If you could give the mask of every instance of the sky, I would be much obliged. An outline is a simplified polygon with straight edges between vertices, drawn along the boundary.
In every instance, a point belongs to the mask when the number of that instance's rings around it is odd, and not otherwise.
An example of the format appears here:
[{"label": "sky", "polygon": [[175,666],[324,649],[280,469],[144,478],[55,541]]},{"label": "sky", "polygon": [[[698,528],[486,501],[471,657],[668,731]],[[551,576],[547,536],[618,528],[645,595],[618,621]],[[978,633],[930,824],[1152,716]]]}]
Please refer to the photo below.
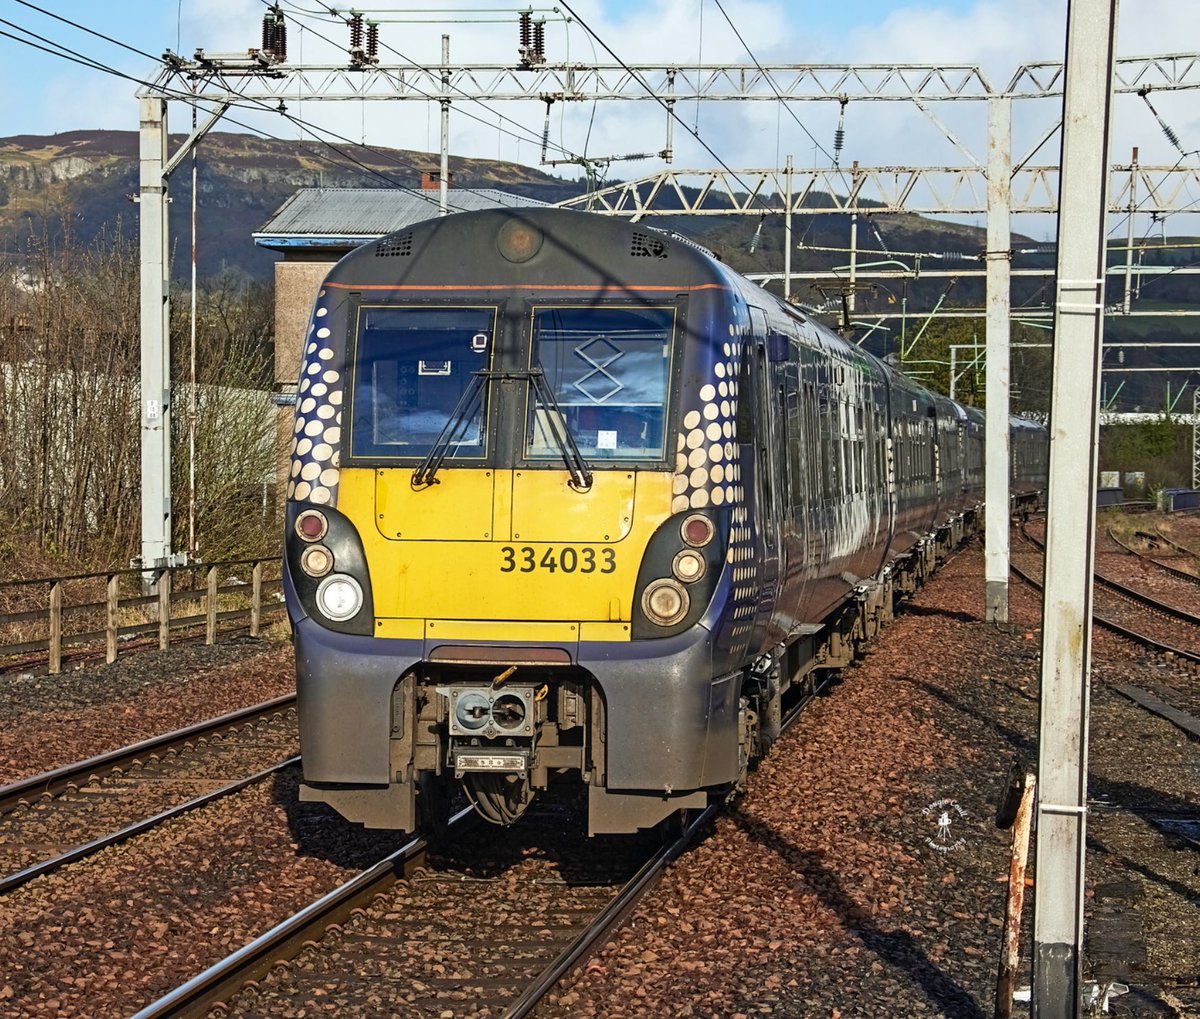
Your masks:
[{"label": "sky", "polygon": [[[992,83],[1001,88],[1020,64],[1063,58],[1067,0],[853,0],[571,0],[577,19],[545,0],[547,59],[612,63],[603,45],[630,63],[947,63],[979,65]],[[198,46],[211,53],[241,52],[259,43],[263,0],[127,0],[101,5],[89,0],[0,1],[0,137],[94,128],[137,129],[136,83],[64,60],[9,37],[16,36],[61,53],[62,46],[136,78],[150,76],[154,57],[169,48],[189,57]],[[795,119],[774,102],[689,104],[678,112],[728,168],[774,168],[791,154],[798,165],[829,165],[839,107],[833,102],[791,104]],[[516,6],[473,0],[469,11],[434,0],[420,0],[421,14],[411,5],[355,8],[379,20],[384,62],[438,64],[441,34],[451,34],[451,62],[503,63],[516,58]],[[962,165],[965,161],[934,124],[908,104],[852,102],[846,107],[843,165]],[[595,159],[664,147],[666,114],[652,103],[555,104],[551,142]],[[306,103],[289,108],[293,115],[368,144],[420,149],[438,147],[437,105],[421,101],[401,103]],[[451,152],[537,164],[545,108],[539,103],[463,104],[451,112]],[[1200,0],[1122,0],[1117,55],[1200,52]],[[289,59],[323,63],[341,61],[345,44],[347,28],[321,11],[321,0],[282,0],[289,22]],[[1144,164],[1173,165],[1179,158],[1143,100],[1128,96],[1115,103],[1112,158],[1123,161],[1137,144]],[[1153,93],[1152,104],[1186,150],[1200,150],[1200,104],[1194,91]],[[942,103],[935,113],[980,160],[985,160],[985,115],[982,103]],[[1055,120],[1061,107],[1054,101],[1028,101],[1014,109],[1013,148],[1017,156]],[[715,168],[713,155],[676,126],[674,167]],[[230,116],[280,138],[299,138],[304,130],[275,114],[234,111]],[[613,162],[609,175],[629,179],[655,172],[663,161]],[[110,36],[142,54],[89,35],[50,14]],[[172,103],[172,125],[185,127],[191,112]],[[1057,159],[1057,142],[1040,151],[1038,163]],[[524,126],[497,125],[499,112]],[[558,173],[575,178],[579,173],[569,166]]]}]

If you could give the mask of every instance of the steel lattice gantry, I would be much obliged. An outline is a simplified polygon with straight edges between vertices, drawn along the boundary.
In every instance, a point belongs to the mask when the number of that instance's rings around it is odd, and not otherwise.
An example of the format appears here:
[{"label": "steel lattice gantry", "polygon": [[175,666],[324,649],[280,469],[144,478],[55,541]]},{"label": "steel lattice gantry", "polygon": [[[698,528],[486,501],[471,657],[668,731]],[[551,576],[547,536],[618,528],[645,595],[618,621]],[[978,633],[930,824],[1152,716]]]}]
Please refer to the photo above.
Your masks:
[{"label": "steel lattice gantry", "polygon": [[[977,65],[874,64],[870,65],[818,64],[672,64],[546,64],[528,67],[511,64],[420,66],[416,64],[304,65],[275,64],[243,55],[208,55],[199,50],[192,60],[173,57],[144,93],[177,99],[197,93],[213,101],[408,100],[444,99],[594,101],[755,100],[759,101],[866,100],[983,100],[999,94],[1018,100],[1062,95],[1062,64],[1052,62],[1021,65],[1004,87],[995,87]],[[1114,81],[1116,92],[1161,91],[1200,87],[1200,53],[1179,53],[1118,60]]]},{"label": "steel lattice gantry", "polygon": [[[588,208],[601,213],[638,219],[655,216],[763,215],[765,211],[798,215],[914,213],[968,215],[988,213],[988,172],[983,166],[935,167],[891,166],[883,167],[798,168],[782,169],[737,169],[729,170],[669,169],[627,181],[558,204],[564,207]],[[1200,167],[1176,164],[1155,166],[1126,164],[1110,167],[1109,211],[1118,213],[1129,210],[1133,195],[1138,213],[1170,213],[1193,205],[1200,190]],[[1058,212],[1059,172],[1058,166],[1023,166],[1010,175],[1011,214]]]}]

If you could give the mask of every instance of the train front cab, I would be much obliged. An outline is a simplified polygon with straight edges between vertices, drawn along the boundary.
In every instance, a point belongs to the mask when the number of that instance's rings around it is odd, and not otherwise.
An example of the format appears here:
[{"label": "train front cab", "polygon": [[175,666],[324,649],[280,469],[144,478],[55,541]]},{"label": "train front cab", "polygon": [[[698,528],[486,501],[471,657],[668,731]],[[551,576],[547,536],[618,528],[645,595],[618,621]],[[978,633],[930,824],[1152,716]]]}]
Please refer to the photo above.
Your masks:
[{"label": "train front cab", "polygon": [[[736,595],[728,553],[751,559],[734,431],[740,348],[727,320],[714,342],[682,344],[689,318],[722,315],[708,279],[698,300],[685,284],[581,301],[571,290],[394,294],[338,285],[334,277],[314,313],[331,346],[310,350],[301,378],[325,378],[327,365],[342,362],[346,427],[332,496],[314,504],[308,464],[301,464],[287,514],[286,582],[295,633],[305,782],[301,793],[369,826],[413,829],[460,785],[490,820],[511,821],[557,772],[575,772],[588,785],[591,832],[631,831],[654,824],[680,807],[698,806],[739,775],[740,674],[719,667],[730,655],[726,603]],[[758,600],[749,580],[741,582],[743,648]],[[298,436],[323,412],[319,401],[297,416]]]}]

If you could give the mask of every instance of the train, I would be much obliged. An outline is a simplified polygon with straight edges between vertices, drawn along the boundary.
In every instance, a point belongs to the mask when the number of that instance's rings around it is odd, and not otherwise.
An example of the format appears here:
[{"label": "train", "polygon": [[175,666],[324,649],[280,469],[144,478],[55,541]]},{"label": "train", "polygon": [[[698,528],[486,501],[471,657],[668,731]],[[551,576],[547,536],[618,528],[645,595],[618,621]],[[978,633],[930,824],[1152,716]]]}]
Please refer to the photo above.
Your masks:
[{"label": "train", "polygon": [[[574,783],[586,796],[586,828],[591,835],[633,833],[737,790],[779,733],[783,704],[830,670],[842,667],[981,516],[985,424],[981,413],[929,390],[736,273],[706,249],[674,233],[588,213],[538,207],[457,213],[416,224],[358,248],[334,266],[318,291],[300,367],[285,515],[284,588],[294,639],[305,801],[327,803],[351,822],[408,831],[436,825],[462,795],[489,821],[511,825],[552,781]],[[1011,420],[1011,489],[1017,506],[1037,501],[1047,478],[1047,434],[1041,424]]]}]

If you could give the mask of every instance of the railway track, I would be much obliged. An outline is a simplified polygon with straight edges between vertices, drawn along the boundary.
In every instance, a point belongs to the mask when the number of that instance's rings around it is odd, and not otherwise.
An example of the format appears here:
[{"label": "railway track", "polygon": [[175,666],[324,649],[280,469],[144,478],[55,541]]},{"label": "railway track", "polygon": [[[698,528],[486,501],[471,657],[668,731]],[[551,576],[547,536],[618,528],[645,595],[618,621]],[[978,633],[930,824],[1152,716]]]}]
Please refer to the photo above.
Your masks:
[{"label": "railway track", "polygon": [[527,816],[520,839],[514,831],[499,840],[466,809],[453,818],[448,833],[454,842],[435,852],[421,836],[187,983],[137,1013],[135,1019],[157,1019],[165,1016],[294,1014],[316,995],[343,1015],[526,1016],[563,975],[582,964],[611,934],[716,811],[715,805],[691,819],[675,836],[656,844],[652,836],[587,843],[581,838],[579,821],[551,808]]},{"label": "railway track", "polygon": [[1173,551],[1166,555],[1140,549],[1135,545],[1119,537],[1111,526],[1104,531],[1109,540],[1120,549],[1144,562],[1150,563],[1169,576],[1186,583],[1190,588],[1190,594],[1194,598],[1196,594],[1196,588],[1200,583],[1200,575],[1180,568],[1172,563],[1163,560],[1172,558],[1179,562],[1196,563],[1199,558],[1194,553],[1157,531],[1152,532],[1136,531],[1133,539],[1145,543],[1152,550],[1156,547],[1165,546]]},{"label": "railway track", "polygon": [[[1180,661],[1200,665],[1200,615],[1172,606],[1123,584],[1095,573],[1095,620],[1110,630]],[[1040,554],[1044,552],[1044,544],[1022,528],[1018,532],[1023,540]],[[1014,563],[1013,571],[1020,577],[1040,590],[1042,583]]]},{"label": "railway track", "polygon": [[[1195,673],[1200,670],[1200,617],[1157,602],[1152,598],[1097,575],[1095,589],[1094,623],[1163,656],[1167,667],[1159,683],[1139,686],[1123,683],[1110,684],[1115,691],[1149,711],[1164,718],[1193,737],[1200,738],[1200,693],[1196,690]],[[1040,577],[1014,561],[1009,564],[1013,573],[1038,591],[1043,590]],[[1039,557],[1043,551],[1042,544],[1021,528],[1018,533],[1025,546]],[[1163,639],[1164,630],[1173,634],[1172,640]]]},{"label": "railway track", "polygon": [[140,834],[172,818],[240,790],[298,763],[294,694],[272,700],[0,788],[0,893],[7,892],[29,881]]},{"label": "railway track", "polygon": [[[719,804],[678,817],[667,829],[674,834],[657,843],[654,831],[634,837],[583,840],[584,819],[551,806],[530,811],[518,827],[499,837],[468,809],[453,816],[435,851],[423,834],[136,1014],[135,1019],[157,1019],[168,1016],[298,1014],[315,997],[336,1004],[339,1015],[402,1013],[407,1015],[524,1017],[567,974],[579,967],[610,938],[663,873],[721,808]],[[811,678],[796,692],[782,725],[787,730],[828,683]]]}]

